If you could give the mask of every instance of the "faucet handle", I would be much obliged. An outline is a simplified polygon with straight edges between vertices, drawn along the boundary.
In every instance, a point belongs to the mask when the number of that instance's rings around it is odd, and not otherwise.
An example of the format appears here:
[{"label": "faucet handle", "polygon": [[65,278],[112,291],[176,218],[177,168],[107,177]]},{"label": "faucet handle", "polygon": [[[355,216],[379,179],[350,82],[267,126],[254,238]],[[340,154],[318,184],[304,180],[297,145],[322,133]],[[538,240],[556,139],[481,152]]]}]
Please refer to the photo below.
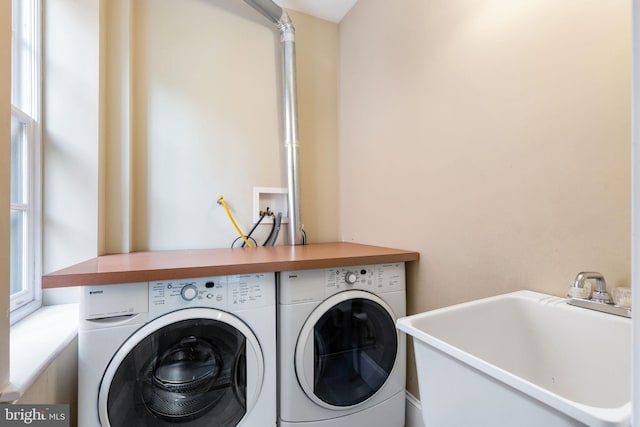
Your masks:
[{"label": "faucet handle", "polygon": [[574,280],[568,281],[567,297],[571,298],[590,299],[592,291],[592,286],[591,282],[586,282],[577,284]]}]

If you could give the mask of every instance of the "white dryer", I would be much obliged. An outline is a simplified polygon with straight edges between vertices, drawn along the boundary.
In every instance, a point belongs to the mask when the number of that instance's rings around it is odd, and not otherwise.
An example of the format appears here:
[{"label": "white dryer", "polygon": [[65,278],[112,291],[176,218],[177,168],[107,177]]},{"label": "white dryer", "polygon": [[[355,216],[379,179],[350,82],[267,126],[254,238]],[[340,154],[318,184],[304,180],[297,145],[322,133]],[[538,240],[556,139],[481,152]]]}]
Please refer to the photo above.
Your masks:
[{"label": "white dryer", "polygon": [[186,427],[214,426],[273,427],[277,424],[276,379],[275,274],[268,273],[114,285],[89,286],[83,289],[81,304],[82,317],[79,332],[79,425],[83,427],[177,426]]},{"label": "white dryer", "polygon": [[404,334],[395,328],[396,320],[406,314],[405,263],[390,264],[294,271],[279,273],[278,299],[279,369],[279,421],[281,427],[403,427],[405,420],[406,347]]}]

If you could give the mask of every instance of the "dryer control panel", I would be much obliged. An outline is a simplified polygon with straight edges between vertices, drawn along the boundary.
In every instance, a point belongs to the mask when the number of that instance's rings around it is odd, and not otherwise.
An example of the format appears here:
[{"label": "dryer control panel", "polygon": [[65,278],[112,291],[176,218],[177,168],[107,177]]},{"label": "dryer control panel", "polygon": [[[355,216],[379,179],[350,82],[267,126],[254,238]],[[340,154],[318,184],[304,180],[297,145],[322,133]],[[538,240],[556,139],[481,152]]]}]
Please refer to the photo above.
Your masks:
[{"label": "dryer control panel", "polygon": [[403,262],[395,263],[341,267],[313,270],[304,270],[285,272],[280,273],[280,281],[279,292],[280,304],[300,303],[310,301],[321,301],[329,296],[346,290],[355,289],[368,291],[375,294],[400,291],[405,291],[405,266]]},{"label": "dryer control panel", "polygon": [[275,304],[272,288],[275,284],[274,273],[253,274],[186,279],[149,282],[149,314],[151,318],[179,309],[197,307],[213,308],[231,312],[262,307]]}]

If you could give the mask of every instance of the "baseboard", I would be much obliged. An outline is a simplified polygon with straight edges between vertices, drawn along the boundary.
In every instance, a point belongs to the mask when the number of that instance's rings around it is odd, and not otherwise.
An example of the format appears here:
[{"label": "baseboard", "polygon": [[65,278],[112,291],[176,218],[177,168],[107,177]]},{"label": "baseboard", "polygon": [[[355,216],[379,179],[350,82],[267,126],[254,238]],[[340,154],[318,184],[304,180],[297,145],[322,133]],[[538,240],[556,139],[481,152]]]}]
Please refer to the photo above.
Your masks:
[{"label": "baseboard", "polygon": [[405,427],[425,427],[423,423],[422,416],[422,410],[420,401],[414,396],[410,393],[406,391],[406,414]]}]

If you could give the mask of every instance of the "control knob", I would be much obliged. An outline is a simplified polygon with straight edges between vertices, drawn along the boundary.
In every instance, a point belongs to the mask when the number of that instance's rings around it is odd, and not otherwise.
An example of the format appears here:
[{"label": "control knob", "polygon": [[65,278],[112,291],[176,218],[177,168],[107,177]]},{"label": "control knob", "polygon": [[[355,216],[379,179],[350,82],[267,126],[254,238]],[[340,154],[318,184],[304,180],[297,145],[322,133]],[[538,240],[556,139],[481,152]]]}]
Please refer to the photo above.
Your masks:
[{"label": "control knob", "polygon": [[348,285],[352,285],[356,283],[358,278],[356,273],[351,271],[348,271],[345,275],[345,281]]},{"label": "control knob", "polygon": [[189,301],[193,300],[197,296],[198,292],[197,286],[193,284],[189,284],[184,286],[183,286],[181,290],[181,295],[184,300]]}]

